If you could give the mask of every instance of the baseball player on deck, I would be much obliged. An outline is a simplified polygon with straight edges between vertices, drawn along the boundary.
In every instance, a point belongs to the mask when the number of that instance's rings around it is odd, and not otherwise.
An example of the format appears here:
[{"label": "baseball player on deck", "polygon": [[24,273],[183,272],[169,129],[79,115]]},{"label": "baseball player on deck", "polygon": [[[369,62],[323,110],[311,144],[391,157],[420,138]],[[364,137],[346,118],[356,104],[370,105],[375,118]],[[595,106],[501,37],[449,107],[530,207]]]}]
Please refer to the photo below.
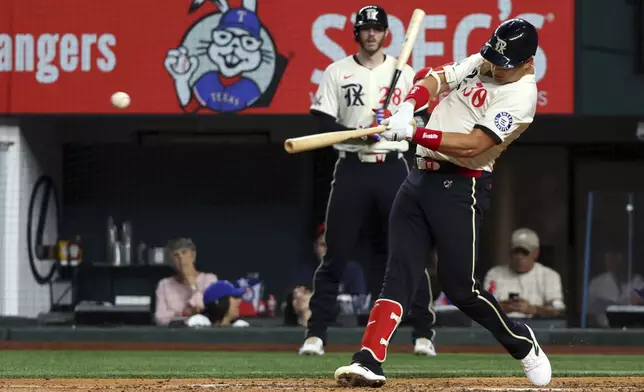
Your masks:
[{"label": "baseball player on deck", "polygon": [[[327,337],[327,327],[335,320],[338,285],[347,262],[352,256],[362,231],[381,233],[372,254],[370,273],[374,282],[369,289],[374,299],[380,294],[387,258],[387,222],[396,193],[409,171],[403,154],[409,147],[407,140],[379,140],[378,135],[333,146],[338,152],[327,209],[325,238],[328,249],[314,275],[313,294],[310,303],[311,316],[308,321],[305,341],[298,354],[323,355]],[[385,9],[371,4],[358,10],[353,35],[360,46],[358,53],[335,62],[326,68],[310,111],[319,119],[320,132],[371,127],[391,114],[382,108],[396,64],[396,59],[384,54],[383,43],[388,31],[388,21]],[[423,266],[419,271],[415,300],[409,304],[413,329],[414,354],[435,356],[433,342],[435,314],[430,309],[432,298],[428,273]],[[407,65],[393,91],[390,106],[395,109],[402,104],[403,94],[413,86],[414,71]],[[424,266],[430,263],[430,253],[416,255],[416,262]],[[366,227],[370,223],[376,221],[376,227]]]},{"label": "baseball player on deck", "polygon": [[[479,53],[453,64],[445,65],[437,69],[423,69],[416,74],[417,81],[396,113],[382,123],[391,128],[381,135],[388,140],[410,140],[418,145],[415,166],[397,193],[390,217],[390,252],[382,293],[372,309],[359,351],[353,355],[352,365],[339,367],[335,373],[336,382],[345,386],[382,386],[386,381],[381,365],[386,360],[387,346],[419,283],[423,267],[417,256],[430,253],[435,247],[438,255],[438,279],[446,296],[464,313],[491,332],[513,358],[520,360],[527,378],[537,386],[547,385],[551,379],[551,364],[528,326],[508,319],[493,295],[485,291],[474,277],[482,213],[489,207],[494,162],[507,147],[525,131],[535,115],[537,103],[537,89],[533,64],[538,44],[538,35],[534,26],[524,20],[512,19],[501,24]],[[449,91],[448,95],[435,107],[427,127],[414,129],[410,124],[414,112],[440,93]]]}]

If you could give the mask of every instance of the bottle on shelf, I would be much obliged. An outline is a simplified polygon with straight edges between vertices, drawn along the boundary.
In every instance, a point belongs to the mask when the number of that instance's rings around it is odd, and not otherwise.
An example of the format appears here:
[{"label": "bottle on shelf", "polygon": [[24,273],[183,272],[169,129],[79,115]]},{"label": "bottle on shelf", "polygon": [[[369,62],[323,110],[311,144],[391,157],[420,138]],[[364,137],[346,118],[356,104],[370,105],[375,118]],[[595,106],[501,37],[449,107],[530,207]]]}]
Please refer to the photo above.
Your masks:
[{"label": "bottle on shelf", "polygon": [[69,246],[69,264],[72,266],[78,266],[82,261],[82,250],[81,239],[80,235],[76,235],[74,240],[70,241]]},{"label": "bottle on shelf", "polygon": [[59,240],[58,243],[58,261],[60,262],[61,266],[68,266],[69,264],[69,241],[65,240]]}]

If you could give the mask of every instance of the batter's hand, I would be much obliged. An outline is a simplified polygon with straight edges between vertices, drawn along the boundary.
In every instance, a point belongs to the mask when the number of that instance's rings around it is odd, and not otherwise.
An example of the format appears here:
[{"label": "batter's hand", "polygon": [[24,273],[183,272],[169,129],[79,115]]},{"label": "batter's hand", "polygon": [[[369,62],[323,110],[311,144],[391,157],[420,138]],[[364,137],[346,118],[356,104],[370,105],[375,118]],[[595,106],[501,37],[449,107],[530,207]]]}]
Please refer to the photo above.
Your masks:
[{"label": "batter's hand", "polygon": [[387,125],[389,129],[394,130],[399,132],[404,129],[411,124],[414,117],[414,106],[408,102],[404,102],[394,114],[390,117],[382,121],[381,125]]},{"label": "batter's hand", "polygon": [[407,124],[407,125],[401,128],[397,128],[388,130],[381,133],[380,136],[385,139],[389,141],[395,141],[410,140],[413,138],[415,129],[411,124]]}]

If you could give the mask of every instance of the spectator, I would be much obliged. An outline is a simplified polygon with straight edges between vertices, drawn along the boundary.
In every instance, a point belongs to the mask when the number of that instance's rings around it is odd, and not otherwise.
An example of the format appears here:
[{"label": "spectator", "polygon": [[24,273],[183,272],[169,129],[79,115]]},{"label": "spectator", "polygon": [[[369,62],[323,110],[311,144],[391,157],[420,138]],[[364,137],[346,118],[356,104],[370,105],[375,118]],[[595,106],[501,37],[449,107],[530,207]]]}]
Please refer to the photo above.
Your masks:
[{"label": "spectator", "polygon": [[560,275],[555,271],[543,265],[537,261],[540,246],[538,236],[532,229],[523,228],[513,231],[511,239],[510,265],[496,266],[489,270],[484,281],[484,287],[495,296],[504,311],[511,317],[523,318],[560,316],[565,309]]},{"label": "spectator", "polygon": [[226,280],[222,280],[212,284],[207,287],[203,294],[203,303],[205,308],[203,313],[210,321],[213,327],[224,327],[231,326],[239,317],[239,309],[241,302],[241,298],[245,291],[243,288],[236,288],[233,284]]},{"label": "spectator", "polygon": [[639,274],[635,274],[629,281],[627,274],[627,270],[623,264],[623,258],[621,253],[614,251],[606,251],[603,256],[603,261],[605,272],[593,278],[589,283],[588,298],[588,303],[589,313],[592,317],[590,321],[594,322],[603,327],[608,327],[609,323],[605,313],[606,309],[609,305],[644,305],[644,299],[641,290],[644,290],[644,282]]},{"label": "spectator", "polygon": [[184,238],[180,238],[169,242],[167,249],[176,270],[176,275],[163,279],[158,283],[156,291],[156,301],[155,320],[158,325],[168,325],[173,318],[188,317],[200,313],[204,310],[203,297],[204,290],[211,284],[217,281],[217,276],[211,273],[200,272],[195,268],[196,254],[196,247],[192,240]]},{"label": "spectator", "polygon": [[[298,266],[295,286],[302,286],[311,285],[316,268],[320,263],[327,249],[324,235],[325,227],[323,223],[317,227],[315,234],[315,238],[313,244],[315,259],[312,261],[306,261]],[[355,261],[348,261],[343,272],[339,288],[340,293],[355,295],[366,295],[366,287],[364,271],[359,263]]]}]

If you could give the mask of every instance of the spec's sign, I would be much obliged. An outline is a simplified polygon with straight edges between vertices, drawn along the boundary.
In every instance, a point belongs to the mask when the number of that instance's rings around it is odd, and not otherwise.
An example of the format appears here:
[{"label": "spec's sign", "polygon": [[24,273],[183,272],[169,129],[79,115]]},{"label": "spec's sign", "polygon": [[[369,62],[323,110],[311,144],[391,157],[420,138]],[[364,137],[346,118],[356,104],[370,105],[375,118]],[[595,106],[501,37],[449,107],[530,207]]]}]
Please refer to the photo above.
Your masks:
[{"label": "spec's sign", "polygon": [[[356,51],[352,30],[355,14],[364,2],[355,0],[330,0],[311,7],[299,0],[122,0],[98,1],[2,0],[0,9],[0,113],[115,113],[109,98],[115,91],[126,91],[132,98],[132,105],[124,113],[189,113],[211,114],[223,112],[288,114],[307,113],[322,74],[327,65]],[[414,8],[424,8],[427,14],[409,62],[414,69],[458,60],[478,51],[499,23],[513,17],[522,17],[535,25],[540,33],[540,44],[535,60],[540,113],[571,113],[573,109],[573,41],[574,37],[573,0],[480,0],[476,2],[428,2],[424,0],[382,0],[379,4],[388,11],[391,34],[385,42],[386,53],[396,56],[402,43],[406,27]]]}]

